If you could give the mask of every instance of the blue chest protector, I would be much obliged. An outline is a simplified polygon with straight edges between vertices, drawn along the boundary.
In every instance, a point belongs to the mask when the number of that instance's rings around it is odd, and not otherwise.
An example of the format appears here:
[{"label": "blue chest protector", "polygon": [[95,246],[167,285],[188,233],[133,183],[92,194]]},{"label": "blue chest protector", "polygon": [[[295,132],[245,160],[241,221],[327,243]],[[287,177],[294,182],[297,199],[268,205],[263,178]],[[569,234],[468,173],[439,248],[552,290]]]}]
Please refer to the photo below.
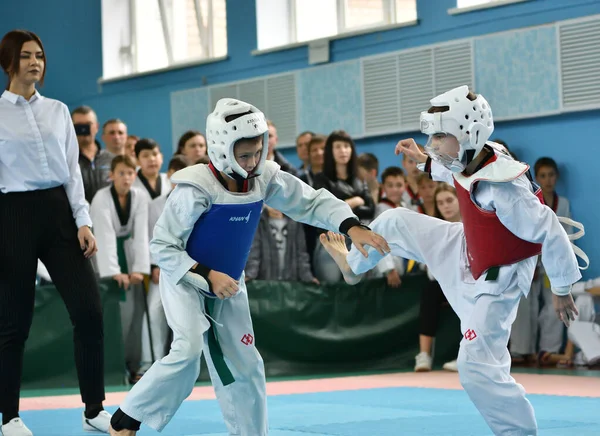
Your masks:
[{"label": "blue chest protector", "polygon": [[186,251],[195,261],[213,270],[224,273],[236,280],[240,279],[246,264],[261,215],[263,201],[261,200],[253,203],[243,204],[214,204],[196,223],[186,245]]}]

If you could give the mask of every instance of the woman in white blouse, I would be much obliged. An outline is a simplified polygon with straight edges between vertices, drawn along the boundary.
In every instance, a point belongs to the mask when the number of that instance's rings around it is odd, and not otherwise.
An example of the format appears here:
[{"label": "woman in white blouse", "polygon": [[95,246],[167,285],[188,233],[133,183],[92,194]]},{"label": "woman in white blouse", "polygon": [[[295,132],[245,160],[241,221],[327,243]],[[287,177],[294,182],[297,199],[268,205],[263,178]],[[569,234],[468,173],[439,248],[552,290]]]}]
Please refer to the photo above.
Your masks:
[{"label": "woman in white blouse", "polygon": [[86,408],[82,418],[84,429],[108,432],[110,415],[103,410],[104,390],[104,357],[102,309],[97,285],[89,258],[96,252],[96,243],[91,231],[91,223],[78,162],[78,145],[68,109],[59,101],[42,97],[36,90],[36,83],[44,83],[46,58],[41,40],[32,32],[16,30],[6,34],[0,43],[0,65],[9,78],[8,85],[0,98],[0,412],[2,416],[2,435],[7,436],[32,436],[31,432],[19,418],[18,412],[24,348],[33,317],[36,272],[38,258],[44,263],[68,310],[74,329],[75,358],[82,398]]}]

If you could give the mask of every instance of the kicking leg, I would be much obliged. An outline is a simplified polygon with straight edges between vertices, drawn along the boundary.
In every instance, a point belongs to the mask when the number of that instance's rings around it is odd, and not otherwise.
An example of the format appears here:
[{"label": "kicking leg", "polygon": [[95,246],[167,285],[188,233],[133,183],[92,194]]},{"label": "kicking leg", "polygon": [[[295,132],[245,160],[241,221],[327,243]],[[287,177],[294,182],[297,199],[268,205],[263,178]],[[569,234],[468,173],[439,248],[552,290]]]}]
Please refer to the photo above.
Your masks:
[{"label": "kicking leg", "polygon": [[[414,212],[405,208],[399,207],[385,212],[372,222],[370,226],[373,231],[381,235],[388,242],[392,255],[408,259],[412,259],[428,265],[434,277],[439,278],[444,277],[446,283],[459,283],[462,279],[459,263],[464,256],[464,235],[462,223],[451,223]],[[376,250],[371,247],[366,248],[369,256],[365,257],[354,245],[349,252],[339,244],[340,239],[335,239],[331,244],[327,244],[322,235],[321,241],[344,275],[344,279],[350,284],[354,284],[360,281],[360,275],[372,269],[384,257]]]}]

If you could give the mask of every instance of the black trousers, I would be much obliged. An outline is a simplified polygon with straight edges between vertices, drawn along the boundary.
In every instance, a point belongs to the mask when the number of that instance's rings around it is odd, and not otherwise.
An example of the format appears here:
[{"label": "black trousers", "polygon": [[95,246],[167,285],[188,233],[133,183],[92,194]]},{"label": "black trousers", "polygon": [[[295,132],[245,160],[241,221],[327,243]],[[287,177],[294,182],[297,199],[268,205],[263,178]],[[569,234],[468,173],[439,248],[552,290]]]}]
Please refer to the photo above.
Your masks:
[{"label": "black trousers", "polygon": [[44,190],[0,194],[0,412],[6,417],[18,414],[24,348],[33,318],[37,263],[38,257],[45,265],[67,308],[74,331],[74,353],[82,401],[87,404],[100,404],[104,399],[104,352],[102,308],[97,284],[90,260],[84,258],[77,236],[77,229],[66,193],[63,187]]},{"label": "black trousers", "polygon": [[430,281],[421,292],[420,310],[419,317],[419,334],[432,337],[436,336],[441,311],[443,304],[447,302],[447,301],[439,284],[437,281]]}]

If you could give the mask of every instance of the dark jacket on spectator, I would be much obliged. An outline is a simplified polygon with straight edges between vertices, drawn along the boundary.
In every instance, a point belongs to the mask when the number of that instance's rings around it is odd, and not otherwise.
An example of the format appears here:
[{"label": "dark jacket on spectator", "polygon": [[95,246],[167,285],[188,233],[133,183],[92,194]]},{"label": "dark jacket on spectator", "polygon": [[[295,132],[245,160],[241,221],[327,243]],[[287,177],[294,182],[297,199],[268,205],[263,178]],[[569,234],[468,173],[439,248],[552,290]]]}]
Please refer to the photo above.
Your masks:
[{"label": "dark jacket on spectator", "polygon": [[[245,269],[246,278],[262,280],[277,280],[280,260],[278,250],[270,228],[268,212],[264,210],[262,214]],[[306,246],[303,225],[283,215],[287,223],[287,235],[283,276],[281,280],[286,281],[297,281],[310,282],[315,278],[312,273]]]},{"label": "dark jacket on spectator", "polygon": [[324,173],[320,173],[314,176],[313,183],[313,189],[325,188],[339,199],[346,200],[356,196],[361,197],[364,201],[364,205],[353,209],[353,213],[362,221],[369,221],[374,218],[375,206],[373,199],[366,185],[360,179],[356,178],[350,181],[342,180],[333,181],[326,177]]},{"label": "dark jacket on spectator", "polygon": [[98,146],[98,150],[92,162],[84,155],[80,153],[78,161],[82,175],[85,197],[88,203],[90,204],[96,192],[100,189],[110,184],[109,175],[112,159],[116,156],[106,150],[101,149],[99,144],[96,140],[96,145]]},{"label": "dark jacket on spectator", "polygon": [[297,177],[300,171],[296,168],[286,159],[284,157],[281,153],[276,150],[274,152],[274,158],[273,160],[280,166],[282,170],[291,174]]}]

